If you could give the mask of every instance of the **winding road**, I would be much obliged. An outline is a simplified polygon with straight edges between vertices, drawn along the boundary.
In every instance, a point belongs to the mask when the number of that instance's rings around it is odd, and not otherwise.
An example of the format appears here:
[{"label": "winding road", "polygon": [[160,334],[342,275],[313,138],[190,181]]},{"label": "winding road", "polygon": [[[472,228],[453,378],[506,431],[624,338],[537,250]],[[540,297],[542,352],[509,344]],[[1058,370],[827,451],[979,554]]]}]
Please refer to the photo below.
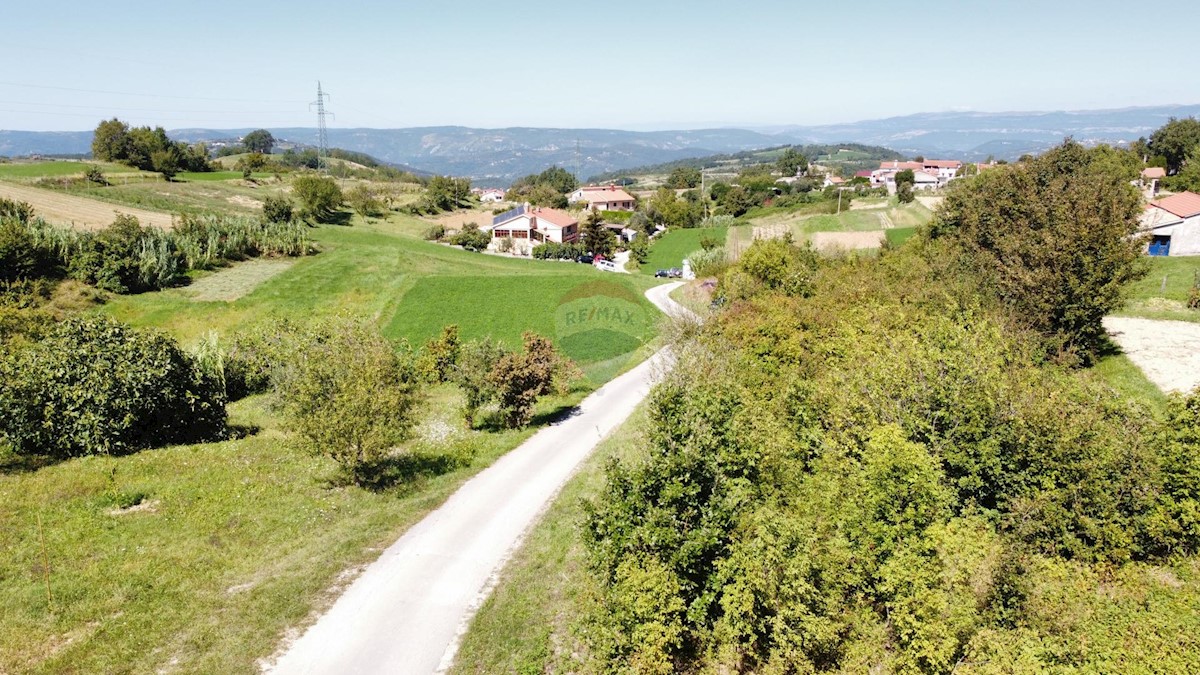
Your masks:
[{"label": "winding road", "polygon": [[[444,504],[406,532],[356,579],[330,609],[267,670],[279,674],[406,673],[421,674],[441,672],[449,667],[472,616],[491,591],[504,564],[564,484],[603,437],[624,422],[646,395],[671,357],[665,349],[585,398],[573,415],[542,430],[464,484]],[[669,316],[686,316],[692,313],[667,296],[680,282],[650,288],[646,298]]]}]

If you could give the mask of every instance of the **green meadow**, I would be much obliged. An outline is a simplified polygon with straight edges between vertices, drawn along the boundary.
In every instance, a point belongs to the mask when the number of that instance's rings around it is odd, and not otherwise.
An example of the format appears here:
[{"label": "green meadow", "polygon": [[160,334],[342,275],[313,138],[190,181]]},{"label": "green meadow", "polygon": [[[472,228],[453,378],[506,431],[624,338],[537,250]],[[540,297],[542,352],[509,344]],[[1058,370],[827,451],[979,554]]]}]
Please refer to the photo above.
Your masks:
[{"label": "green meadow", "polygon": [[701,239],[705,237],[714,239],[721,244],[725,243],[728,227],[710,227],[708,228],[682,228],[672,229],[662,234],[653,241],[647,261],[642,267],[643,271],[653,274],[657,269],[680,268],[685,257],[702,248]]}]

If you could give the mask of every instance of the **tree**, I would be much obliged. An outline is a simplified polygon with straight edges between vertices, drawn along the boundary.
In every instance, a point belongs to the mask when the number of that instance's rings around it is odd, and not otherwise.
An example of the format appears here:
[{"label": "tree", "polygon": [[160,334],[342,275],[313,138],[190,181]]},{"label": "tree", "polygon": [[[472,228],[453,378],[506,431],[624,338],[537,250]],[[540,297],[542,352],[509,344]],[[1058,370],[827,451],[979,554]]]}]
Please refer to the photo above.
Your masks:
[{"label": "tree", "polygon": [[700,219],[702,209],[698,203],[693,203],[685,199],[681,199],[669,188],[661,187],[649,203],[648,214],[652,221],[670,227],[693,227],[697,225]]},{"label": "tree", "polygon": [[242,145],[250,152],[266,154],[270,154],[276,142],[276,140],[270,132],[264,129],[258,129],[247,134],[242,139]]},{"label": "tree", "polygon": [[508,352],[501,344],[485,337],[479,340],[468,342],[460,349],[457,360],[452,369],[451,378],[463,392],[463,404],[462,411],[467,429],[473,428],[478,411],[485,405],[495,399],[496,389],[491,375],[497,364]]},{"label": "tree", "polygon": [[491,384],[494,388],[504,422],[509,428],[523,427],[529,423],[537,400],[542,396],[564,388],[568,381],[579,373],[572,362],[559,354],[548,339],[530,331],[523,334],[524,352],[504,354],[496,363],[490,375]]},{"label": "tree", "polygon": [[788,147],[781,156],[777,159],[776,166],[783,177],[793,177],[806,170],[808,166],[808,162],[807,158],[792,147]]},{"label": "tree", "polygon": [[361,184],[346,192],[346,201],[355,212],[362,218],[379,215],[383,210],[383,204],[374,189],[369,184]]},{"label": "tree", "polygon": [[424,380],[435,383],[441,383],[449,381],[453,376],[462,348],[458,324],[451,324],[443,327],[441,334],[436,338],[431,339],[425,344],[424,349],[418,361],[418,372]]},{"label": "tree", "polygon": [[396,445],[406,438],[415,421],[414,412],[419,395],[410,354],[398,355],[394,347],[365,322],[341,320],[319,330],[314,339],[304,341],[294,361],[280,371],[275,390],[304,448],[336,461],[346,475],[360,485],[374,485],[379,464]]},{"label": "tree", "polygon": [[102,161],[120,162],[128,158],[129,134],[129,126],[115,117],[110,120],[100,122],[94,132],[92,147],[92,153],[95,159]]},{"label": "tree", "polygon": [[913,170],[909,169],[905,169],[897,172],[893,178],[898,190],[900,185],[906,183],[911,186],[915,184],[915,175]]},{"label": "tree", "polygon": [[341,190],[333,179],[314,175],[303,175],[293,180],[293,192],[300,201],[301,208],[300,212],[303,217],[312,219],[317,222],[330,222],[337,210],[344,204],[344,197]]},{"label": "tree", "polygon": [[450,238],[450,244],[460,246],[467,250],[482,251],[486,249],[491,243],[491,235],[487,232],[481,230],[477,223],[472,222],[464,224],[461,230]]},{"label": "tree", "polygon": [[915,199],[913,184],[908,182],[897,182],[897,199],[899,203],[904,204],[912,203]]},{"label": "tree", "polygon": [[1125,285],[1146,275],[1141,259],[1143,242],[1137,237],[1141,207],[1139,193],[1122,178],[1093,165],[1089,152],[1070,140],[1026,164],[995,167],[949,194],[929,232],[932,239],[946,239],[959,249],[965,264],[981,278],[981,285],[1030,327],[1046,335],[1050,349],[1079,353],[1086,359],[1102,347],[1104,333],[1100,319],[1120,306]]},{"label": "tree", "polygon": [[471,183],[469,178],[455,178],[451,176],[433,176],[429,181],[422,202],[422,210],[432,214],[444,211],[451,211],[469,204]]},{"label": "tree", "polygon": [[1167,123],[1152,134],[1149,143],[1149,148],[1153,154],[1165,158],[1167,170],[1169,174],[1177,173],[1183,166],[1188,156],[1200,143],[1200,121],[1192,117],[1180,119],[1172,117]]},{"label": "tree", "polygon": [[608,257],[616,245],[616,239],[614,234],[606,225],[600,212],[593,209],[587,217],[584,223],[582,232],[585,246],[590,250],[593,255]]},{"label": "tree", "polygon": [[701,184],[701,170],[694,167],[686,166],[679,166],[672,170],[667,180],[666,185],[671,188],[676,189],[695,188]]},{"label": "tree", "polygon": [[173,147],[166,149],[153,151],[150,157],[151,165],[155,171],[159,172],[169,181],[178,173],[180,164],[178,156]]}]

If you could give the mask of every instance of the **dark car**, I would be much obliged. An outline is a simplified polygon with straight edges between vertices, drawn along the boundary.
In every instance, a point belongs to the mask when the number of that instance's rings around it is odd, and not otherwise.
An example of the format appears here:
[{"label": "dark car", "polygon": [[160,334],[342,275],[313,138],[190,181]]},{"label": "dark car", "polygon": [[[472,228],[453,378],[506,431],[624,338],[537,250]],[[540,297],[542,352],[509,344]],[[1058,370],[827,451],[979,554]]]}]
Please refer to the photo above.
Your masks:
[{"label": "dark car", "polygon": [[581,255],[576,258],[576,262],[581,263],[587,264],[591,264],[594,262],[594,258],[592,255],[588,255],[584,254],[586,255]]},{"label": "dark car", "polygon": [[670,270],[666,269],[658,269],[655,274],[655,278],[670,278]]}]

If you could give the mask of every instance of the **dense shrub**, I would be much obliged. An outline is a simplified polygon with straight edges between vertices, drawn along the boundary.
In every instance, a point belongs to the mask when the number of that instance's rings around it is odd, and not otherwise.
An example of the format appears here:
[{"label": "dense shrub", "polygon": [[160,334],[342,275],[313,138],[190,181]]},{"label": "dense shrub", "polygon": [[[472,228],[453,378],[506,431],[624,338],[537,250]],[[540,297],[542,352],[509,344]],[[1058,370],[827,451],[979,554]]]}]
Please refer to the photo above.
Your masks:
[{"label": "dense shrub", "polygon": [[287,223],[292,221],[294,217],[294,210],[292,202],[287,198],[283,196],[268,195],[264,200],[262,208],[262,214],[263,220],[269,223]]},{"label": "dense shrub", "polygon": [[524,351],[507,353],[500,357],[489,375],[505,426],[511,428],[524,427],[531,420],[534,407],[540,397],[553,392],[563,392],[571,380],[579,375],[577,367],[568,359],[559,354],[548,339],[527,331],[523,337]]},{"label": "dense shrub", "polygon": [[445,237],[446,229],[442,224],[435,224],[426,229],[423,234],[423,238],[430,241],[440,241]]},{"label": "dense shrub", "polygon": [[334,459],[349,478],[362,485],[371,485],[378,465],[408,434],[414,422],[414,409],[418,399],[416,376],[411,354],[400,354],[372,328],[362,322],[338,321],[320,329],[293,354],[287,363],[273,372],[274,390],[303,445],[313,452]]},{"label": "dense shrub", "polygon": [[332,221],[337,212],[341,208],[345,201],[344,195],[336,182],[331,178],[309,174],[305,174],[294,179],[292,185],[293,191],[301,205],[300,212],[301,216],[319,223]]},{"label": "dense shrub", "polygon": [[446,382],[451,378],[457,365],[462,346],[457,325],[452,324],[444,327],[440,335],[426,342],[417,362],[417,367],[420,377],[426,381],[436,383]]},{"label": "dense shrub", "polygon": [[135,293],[168,287],[181,281],[186,270],[186,260],[173,237],[155,228],[143,228],[134,216],[117,215],[112,225],[100,231],[79,236],[67,262],[71,277],[102,289],[117,293]]},{"label": "dense shrub", "polygon": [[576,243],[566,243],[566,244],[549,241],[541,244],[533,248],[532,252],[532,256],[537,259],[554,260],[574,260],[585,253],[583,245]]},{"label": "dense shrub", "polygon": [[466,223],[459,232],[450,237],[449,242],[454,245],[463,247],[464,249],[476,251],[483,251],[488,247],[491,241],[491,234],[480,229],[477,223]]},{"label": "dense shrub", "polygon": [[191,442],[211,438],[221,433],[225,424],[224,394],[219,385],[196,369],[187,355],[167,336],[133,329],[106,319],[79,318],[62,321],[40,339],[0,354],[0,434],[18,453],[63,458],[94,454],[116,454],[169,443]]},{"label": "dense shrub", "polygon": [[724,246],[695,251],[686,257],[694,274],[699,277],[715,276],[723,272],[727,265],[727,255]]}]

